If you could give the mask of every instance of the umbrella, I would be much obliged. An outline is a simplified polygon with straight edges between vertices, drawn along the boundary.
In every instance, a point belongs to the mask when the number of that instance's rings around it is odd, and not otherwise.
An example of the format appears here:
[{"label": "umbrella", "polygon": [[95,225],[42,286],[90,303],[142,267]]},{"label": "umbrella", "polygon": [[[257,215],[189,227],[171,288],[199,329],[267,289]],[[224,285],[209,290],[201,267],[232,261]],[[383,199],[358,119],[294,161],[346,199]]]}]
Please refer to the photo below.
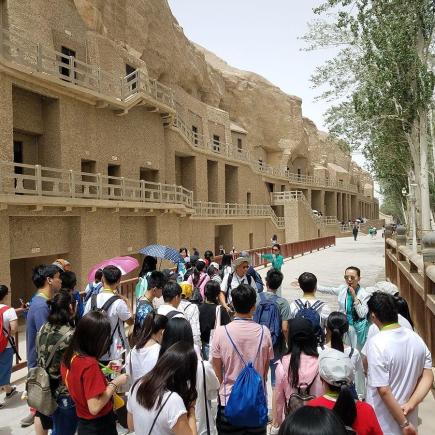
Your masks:
[{"label": "umbrella", "polygon": [[107,266],[112,265],[118,267],[121,271],[122,275],[125,275],[137,268],[139,265],[138,261],[134,258],[129,256],[121,256],[105,260],[92,267],[88,274],[87,278],[88,282],[93,282],[94,280],[95,273],[98,269],[102,269]]},{"label": "umbrella", "polygon": [[166,259],[171,261],[175,264],[177,264],[183,259],[177,250],[173,248],[161,245],[154,244],[145,247],[140,250],[139,253],[155,257],[162,259]]}]

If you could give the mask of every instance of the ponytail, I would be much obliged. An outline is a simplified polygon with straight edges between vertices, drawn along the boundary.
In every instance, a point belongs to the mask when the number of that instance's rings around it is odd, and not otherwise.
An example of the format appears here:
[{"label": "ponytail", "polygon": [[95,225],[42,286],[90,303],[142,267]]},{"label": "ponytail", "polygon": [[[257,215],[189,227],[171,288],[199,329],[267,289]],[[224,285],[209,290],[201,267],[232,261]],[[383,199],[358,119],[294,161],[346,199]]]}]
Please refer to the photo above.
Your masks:
[{"label": "ponytail", "polygon": [[143,348],[150,339],[152,335],[165,328],[168,321],[168,318],[165,316],[157,314],[154,312],[148,314],[144,321],[141,330],[136,331],[135,338],[135,344],[137,350]]},{"label": "ponytail", "polygon": [[[353,394],[348,384],[339,387],[339,395],[334,406],[333,410],[341,419],[346,426],[350,427],[354,424],[357,414],[357,410]],[[331,389],[335,389],[333,386]]]},{"label": "ponytail", "polygon": [[348,320],[346,314],[336,311],[330,314],[327,320],[327,325],[326,325],[331,337],[331,346],[332,348],[341,352],[344,352],[344,348],[343,339],[344,334],[348,332],[349,328]]},{"label": "ponytail", "polygon": [[341,352],[344,352],[343,335],[338,328],[334,328],[331,332],[331,346],[332,348]]}]

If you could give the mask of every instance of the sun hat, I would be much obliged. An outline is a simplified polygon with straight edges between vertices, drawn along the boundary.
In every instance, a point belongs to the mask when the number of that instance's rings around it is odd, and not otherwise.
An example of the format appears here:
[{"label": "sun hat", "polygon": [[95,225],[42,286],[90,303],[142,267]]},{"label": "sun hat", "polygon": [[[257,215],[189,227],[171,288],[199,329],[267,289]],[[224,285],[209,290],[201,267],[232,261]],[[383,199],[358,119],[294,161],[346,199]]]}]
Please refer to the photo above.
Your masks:
[{"label": "sun hat", "polygon": [[214,267],[215,269],[219,270],[219,264],[216,262],[211,262],[209,266],[210,267]]},{"label": "sun hat", "polygon": [[239,257],[235,259],[232,264],[233,271],[235,271],[237,267],[243,263],[248,263],[249,266],[250,262],[249,258],[241,257]]},{"label": "sun hat", "polygon": [[334,349],[327,348],[319,354],[319,373],[321,378],[328,384],[338,387],[345,385],[350,385],[354,380],[354,367],[350,358],[344,353]]},{"label": "sun hat", "polygon": [[390,282],[386,281],[379,281],[381,282],[377,282],[374,286],[374,291],[378,291],[384,293],[394,296],[398,294],[400,292],[399,291],[398,287],[394,284]]}]

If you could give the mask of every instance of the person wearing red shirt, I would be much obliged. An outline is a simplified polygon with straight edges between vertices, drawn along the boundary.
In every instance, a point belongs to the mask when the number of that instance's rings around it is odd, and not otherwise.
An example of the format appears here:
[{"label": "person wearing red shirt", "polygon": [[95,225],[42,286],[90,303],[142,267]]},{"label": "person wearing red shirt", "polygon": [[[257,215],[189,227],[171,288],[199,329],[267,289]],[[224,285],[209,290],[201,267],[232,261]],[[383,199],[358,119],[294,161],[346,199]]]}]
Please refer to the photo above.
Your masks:
[{"label": "person wearing red shirt", "polygon": [[61,369],[62,377],[75,404],[77,415],[79,419],[78,428],[78,435],[89,435],[99,433],[107,435],[117,434],[115,416],[113,412],[112,398],[118,387],[126,383],[128,379],[127,374],[121,374],[112,381],[108,383],[99,366],[98,359],[107,352],[110,343],[111,325],[106,313],[95,311],[91,311],[79,321],[70,345],[64,355],[64,359]]},{"label": "person wearing red shirt", "polygon": [[339,416],[346,426],[353,429],[359,435],[384,435],[373,409],[370,405],[364,402],[354,400],[352,392],[350,388],[354,379],[354,368],[350,358],[345,354],[334,349],[327,349],[320,354],[319,361],[319,374],[325,385],[327,391],[324,395],[309,401],[307,405],[315,407],[322,406],[331,409]]}]

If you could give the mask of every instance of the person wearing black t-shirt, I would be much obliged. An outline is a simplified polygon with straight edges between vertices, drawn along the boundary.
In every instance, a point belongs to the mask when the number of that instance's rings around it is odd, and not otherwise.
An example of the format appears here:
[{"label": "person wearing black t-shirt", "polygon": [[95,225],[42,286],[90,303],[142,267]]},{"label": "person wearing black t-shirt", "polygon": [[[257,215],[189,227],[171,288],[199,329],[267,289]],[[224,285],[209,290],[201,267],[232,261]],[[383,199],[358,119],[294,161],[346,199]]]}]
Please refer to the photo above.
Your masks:
[{"label": "person wearing black t-shirt", "polygon": [[212,331],[218,326],[227,324],[231,322],[229,315],[225,309],[218,304],[218,297],[220,293],[220,284],[212,280],[205,285],[205,302],[199,306],[199,317],[202,346],[202,355],[204,359],[208,360],[212,336]]}]

